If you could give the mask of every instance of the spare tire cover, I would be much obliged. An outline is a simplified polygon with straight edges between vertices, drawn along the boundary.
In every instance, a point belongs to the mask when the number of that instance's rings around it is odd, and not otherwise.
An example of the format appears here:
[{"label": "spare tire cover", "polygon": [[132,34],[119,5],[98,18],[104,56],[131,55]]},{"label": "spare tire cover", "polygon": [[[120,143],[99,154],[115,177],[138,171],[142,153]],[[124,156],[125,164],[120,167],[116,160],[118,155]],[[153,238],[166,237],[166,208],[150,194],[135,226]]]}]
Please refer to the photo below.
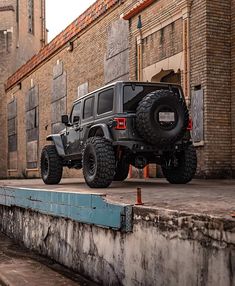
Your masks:
[{"label": "spare tire cover", "polygon": [[168,90],[160,90],[151,93],[145,96],[138,106],[136,115],[137,117],[137,129],[141,137],[146,141],[151,144],[155,145],[162,146],[166,144],[173,144],[183,136],[187,128],[189,119],[188,109],[184,100],[180,98],[172,92]]}]

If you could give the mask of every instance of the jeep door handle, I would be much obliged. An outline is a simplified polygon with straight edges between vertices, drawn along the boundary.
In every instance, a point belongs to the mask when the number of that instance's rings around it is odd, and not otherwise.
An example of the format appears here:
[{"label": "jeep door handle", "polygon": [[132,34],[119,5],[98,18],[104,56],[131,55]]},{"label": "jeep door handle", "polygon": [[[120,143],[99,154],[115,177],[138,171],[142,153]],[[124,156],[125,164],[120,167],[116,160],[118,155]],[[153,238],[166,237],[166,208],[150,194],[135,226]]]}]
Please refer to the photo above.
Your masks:
[{"label": "jeep door handle", "polygon": [[83,129],[83,128],[78,126],[78,127],[75,128],[75,130],[76,132],[84,130]]}]

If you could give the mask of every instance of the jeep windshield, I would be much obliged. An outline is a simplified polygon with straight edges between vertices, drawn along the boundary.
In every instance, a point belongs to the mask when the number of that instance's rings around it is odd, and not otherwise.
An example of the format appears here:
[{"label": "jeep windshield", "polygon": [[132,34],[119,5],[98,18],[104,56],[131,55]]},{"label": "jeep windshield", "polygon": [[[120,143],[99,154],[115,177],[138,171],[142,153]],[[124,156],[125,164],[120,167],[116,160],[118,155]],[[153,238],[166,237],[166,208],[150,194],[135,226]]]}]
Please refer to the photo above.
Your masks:
[{"label": "jeep windshield", "polygon": [[[132,112],[136,112],[136,110],[140,101],[148,94],[155,91],[166,89],[164,90],[169,90],[169,86],[157,85],[151,85],[151,83],[147,85],[135,84],[128,84],[124,86],[123,95],[123,111],[131,113]],[[178,88],[175,87],[171,90],[175,93],[180,96],[180,92]]]}]

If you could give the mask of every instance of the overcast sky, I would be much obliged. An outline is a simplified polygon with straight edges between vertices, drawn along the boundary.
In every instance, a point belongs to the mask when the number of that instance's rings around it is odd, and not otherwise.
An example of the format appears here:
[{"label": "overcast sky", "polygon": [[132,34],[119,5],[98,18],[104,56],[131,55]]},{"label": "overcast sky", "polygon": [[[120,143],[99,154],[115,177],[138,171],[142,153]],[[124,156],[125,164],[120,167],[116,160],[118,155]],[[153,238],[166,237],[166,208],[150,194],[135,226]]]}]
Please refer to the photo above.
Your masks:
[{"label": "overcast sky", "polygon": [[63,30],[74,20],[93,3],[96,1],[94,0],[46,0],[46,24],[47,28],[49,31],[48,37],[48,41],[50,41],[58,34]]}]

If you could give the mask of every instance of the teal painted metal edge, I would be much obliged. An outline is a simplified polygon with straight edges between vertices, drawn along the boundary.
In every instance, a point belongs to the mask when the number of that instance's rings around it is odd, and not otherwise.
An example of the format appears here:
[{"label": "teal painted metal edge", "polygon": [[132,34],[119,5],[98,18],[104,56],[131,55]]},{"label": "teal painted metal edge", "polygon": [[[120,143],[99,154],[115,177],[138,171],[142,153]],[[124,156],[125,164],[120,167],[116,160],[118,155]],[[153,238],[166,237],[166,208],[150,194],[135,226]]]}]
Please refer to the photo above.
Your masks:
[{"label": "teal painted metal edge", "polygon": [[104,196],[105,195],[62,192],[51,191],[47,190],[39,190],[24,188],[4,187],[0,187],[0,204],[11,207],[12,206],[16,206],[37,211],[41,213],[67,218],[83,223],[90,224],[122,231],[128,232],[132,231],[133,218],[131,205],[127,205],[107,202]]}]

